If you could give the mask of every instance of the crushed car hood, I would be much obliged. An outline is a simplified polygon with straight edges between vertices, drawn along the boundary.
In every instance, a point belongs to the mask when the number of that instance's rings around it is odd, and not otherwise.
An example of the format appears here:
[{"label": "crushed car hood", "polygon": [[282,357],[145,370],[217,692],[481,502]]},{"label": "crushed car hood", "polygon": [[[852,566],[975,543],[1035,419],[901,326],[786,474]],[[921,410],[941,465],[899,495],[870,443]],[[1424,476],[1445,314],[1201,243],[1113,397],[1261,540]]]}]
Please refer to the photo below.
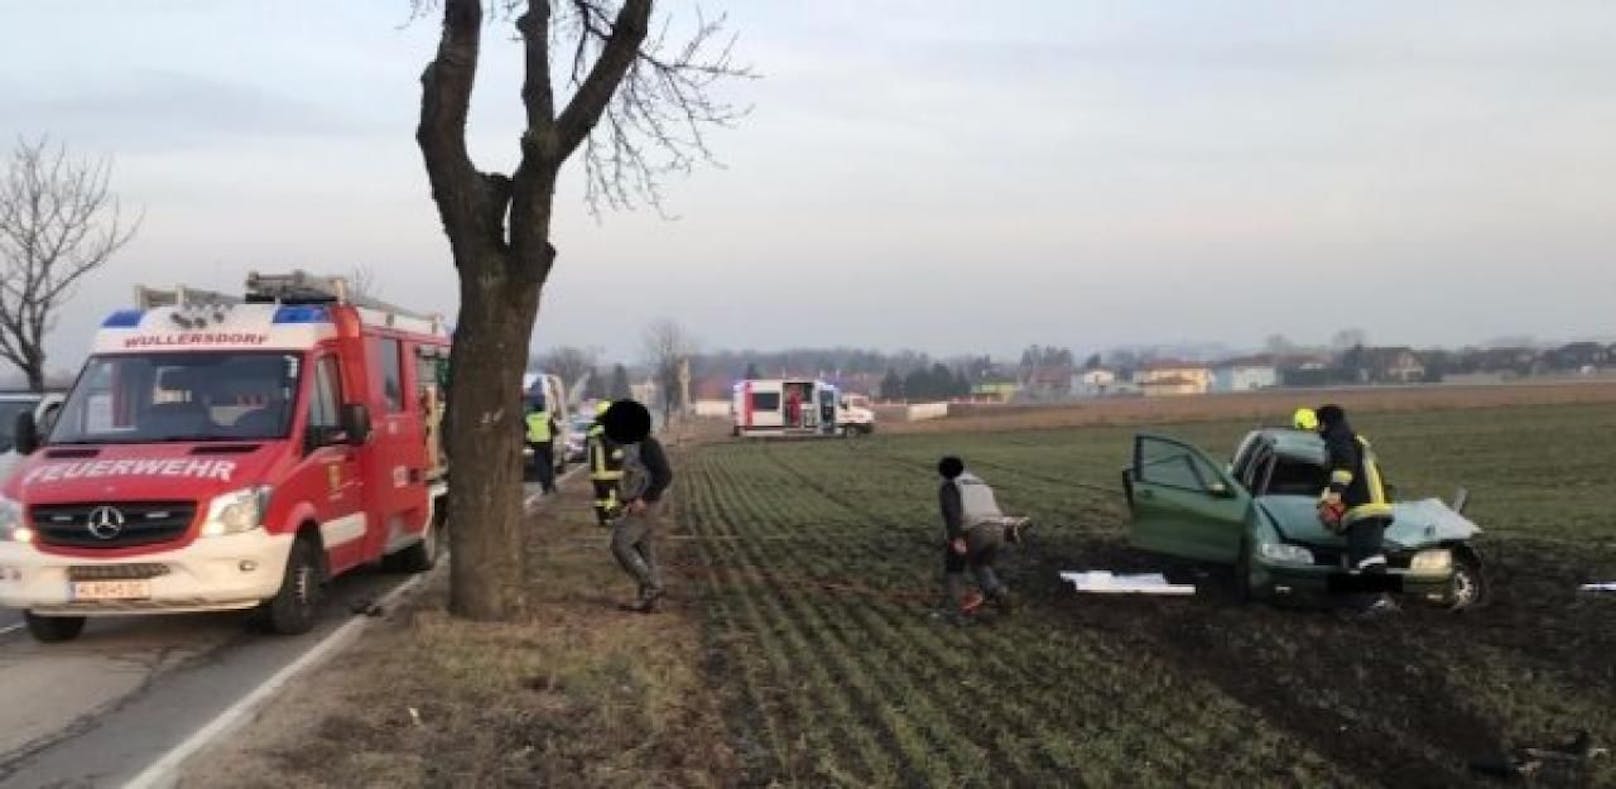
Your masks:
[{"label": "crushed car hood", "polygon": [[[1394,503],[1394,521],[1385,534],[1386,542],[1406,548],[1415,548],[1451,541],[1469,540],[1480,531],[1479,527],[1437,498]],[[1281,495],[1260,497],[1256,503],[1270,518],[1287,540],[1311,545],[1345,547],[1345,540],[1342,536],[1329,532],[1317,518],[1317,501],[1314,497]]]}]

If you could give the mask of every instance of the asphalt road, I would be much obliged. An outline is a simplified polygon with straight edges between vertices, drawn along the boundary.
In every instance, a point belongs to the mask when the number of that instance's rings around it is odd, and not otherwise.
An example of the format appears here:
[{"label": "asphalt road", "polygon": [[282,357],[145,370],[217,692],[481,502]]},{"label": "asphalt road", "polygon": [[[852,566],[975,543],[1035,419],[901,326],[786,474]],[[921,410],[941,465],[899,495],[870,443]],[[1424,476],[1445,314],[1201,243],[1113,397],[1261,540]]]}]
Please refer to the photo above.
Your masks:
[{"label": "asphalt road", "polygon": [[312,633],[295,637],[260,635],[245,628],[245,613],[92,618],[81,638],[62,644],[35,643],[23,627],[21,613],[0,608],[0,787],[119,787],[351,619],[363,604],[378,599],[411,576],[365,570],[339,578],[329,588],[324,619]]},{"label": "asphalt road", "polygon": [[[376,599],[409,577],[364,571],[334,581],[323,621],[312,633],[296,637],[265,636],[247,630],[244,614],[93,618],[80,639],[64,644],[38,644],[21,628],[0,637],[0,787],[80,786],[119,786],[340,626],[360,602]],[[3,621],[18,625],[19,615],[8,611]]]}]

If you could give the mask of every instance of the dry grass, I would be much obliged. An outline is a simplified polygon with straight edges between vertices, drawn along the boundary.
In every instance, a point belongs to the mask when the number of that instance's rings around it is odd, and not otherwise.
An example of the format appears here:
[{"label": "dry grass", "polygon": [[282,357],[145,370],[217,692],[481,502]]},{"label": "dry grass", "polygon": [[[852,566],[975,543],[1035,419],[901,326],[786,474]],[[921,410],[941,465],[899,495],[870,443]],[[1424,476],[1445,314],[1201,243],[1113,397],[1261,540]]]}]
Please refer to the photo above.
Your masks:
[{"label": "dry grass", "polygon": [[1532,383],[1482,386],[1440,386],[1322,390],[1284,390],[1185,397],[1100,399],[1071,405],[1035,406],[977,405],[954,406],[948,419],[909,423],[891,421],[880,424],[881,432],[923,433],[1020,430],[1244,419],[1269,423],[1282,423],[1296,407],[1334,401],[1355,412],[1376,413],[1503,407],[1521,405],[1565,405],[1616,402],[1616,381],[1599,380],[1583,382]]},{"label": "dry grass", "polygon": [[[703,673],[701,616],[677,576],[670,578],[670,601],[663,614],[649,617],[618,611],[617,602],[633,592],[606,549],[606,533],[593,525],[582,479],[533,521],[533,605],[528,621],[503,625],[471,624],[447,616],[443,573],[409,609],[397,612],[355,646],[286,692],[246,731],[188,765],[184,786],[579,786],[732,785],[735,769],[714,694]],[[663,553],[677,562],[680,543],[669,541]]]}]

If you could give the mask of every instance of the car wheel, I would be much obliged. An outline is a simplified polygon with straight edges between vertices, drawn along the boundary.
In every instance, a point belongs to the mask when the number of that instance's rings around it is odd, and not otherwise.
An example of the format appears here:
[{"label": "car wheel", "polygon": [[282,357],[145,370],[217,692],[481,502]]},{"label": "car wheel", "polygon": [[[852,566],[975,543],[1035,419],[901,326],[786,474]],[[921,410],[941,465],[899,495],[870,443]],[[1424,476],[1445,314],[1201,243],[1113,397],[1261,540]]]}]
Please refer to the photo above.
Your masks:
[{"label": "car wheel", "polygon": [[1450,584],[1448,608],[1453,611],[1461,611],[1477,607],[1485,603],[1488,589],[1483,567],[1478,557],[1467,551],[1455,551],[1454,556],[1453,575]]},{"label": "car wheel", "polygon": [[314,627],[322,596],[322,581],[318,546],[312,539],[300,537],[294,541],[289,554],[281,588],[274,597],[263,602],[255,612],[255,623],[266,631],[283,635],[297,635],[309,632]]},{"label": "car wheel", "polygon": [[44,643],[56,643],[74,640],[82,633],[86,623],[86,618],[82,616],[47,616],[26,612],[25,620],[28,631],[35,640]]}]

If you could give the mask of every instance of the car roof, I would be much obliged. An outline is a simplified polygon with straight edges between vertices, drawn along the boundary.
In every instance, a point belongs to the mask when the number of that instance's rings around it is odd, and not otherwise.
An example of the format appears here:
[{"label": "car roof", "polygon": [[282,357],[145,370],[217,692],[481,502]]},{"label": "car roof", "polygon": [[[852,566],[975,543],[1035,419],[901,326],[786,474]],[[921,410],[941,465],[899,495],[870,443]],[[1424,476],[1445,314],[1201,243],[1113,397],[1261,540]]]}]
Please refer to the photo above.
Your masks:
[{"label": "car roof", "polygon": [[1291,459],[1322,466],[1326,461],[1326,452],[1323,439],[1315,433],[1286,428],[1263,428],[1257,432],[1273,447],[1276,454]]}]

